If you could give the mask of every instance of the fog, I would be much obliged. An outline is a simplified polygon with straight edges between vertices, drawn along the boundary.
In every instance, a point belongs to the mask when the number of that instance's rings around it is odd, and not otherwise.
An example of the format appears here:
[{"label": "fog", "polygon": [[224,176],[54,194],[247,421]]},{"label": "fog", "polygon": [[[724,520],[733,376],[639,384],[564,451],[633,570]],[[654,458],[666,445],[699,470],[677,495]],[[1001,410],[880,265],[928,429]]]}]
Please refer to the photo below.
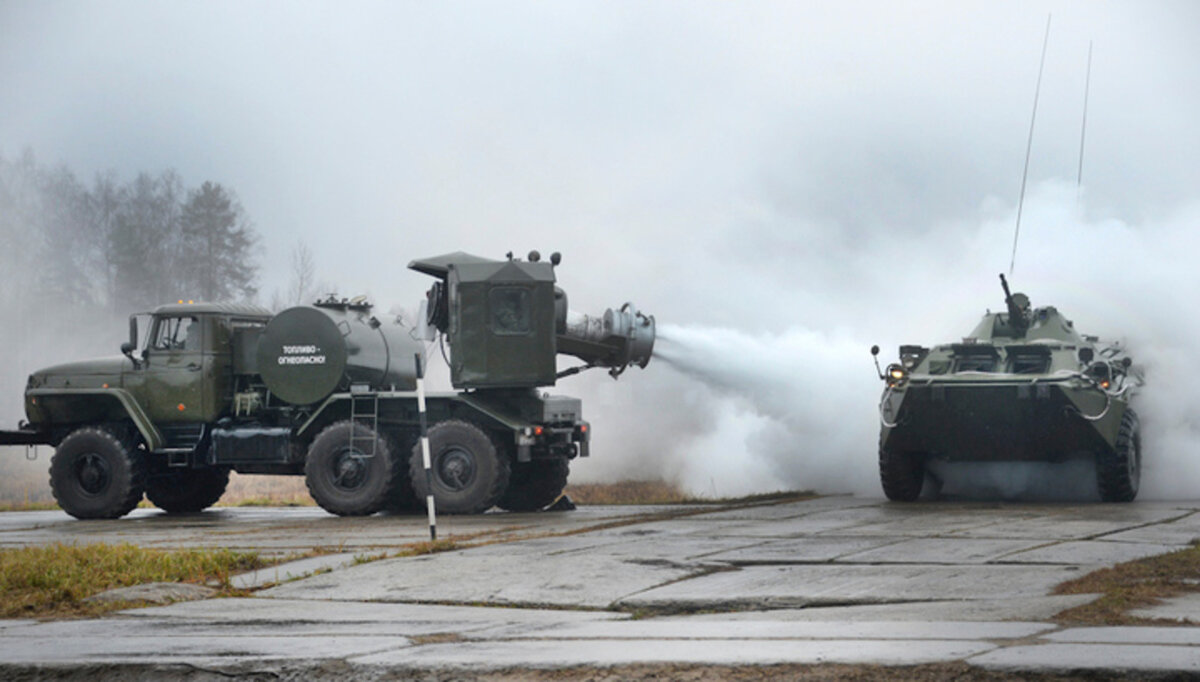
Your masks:
[{"label": "fog", "polygon": [[[688,393],[689,402],[666,411],[692,414],[695,418],[670,427],[684,438],[663,434],[651,450],[667,458],[667,470],[695,491],[734,494],[776,489],[807,489],[879,495],[876,458],[879,423],[876,408],[881,389],[868,350],[873,341],[886,340],[883,361],[896,360],[899,343],[946,344],[967,335],[987,308],[1004,308],[997,272],[1004,270],[1016,215],[1003,213],[958,226],[923,245],[923,257],[940,264],[934,271],[918,263],[889,264],[886,254],[904,252],[906,237],[881,237],[879,254],[856,259],[851,253],[831,254],[864,289],[891,292],[877,308],[878,319],[857,321],[843,313],[837,326],[799,322],[780,333],[751,333],[735,328],[663,325],[654,360],[704,385],[700,390],[679,383],[648,398],[636,387],[625,415],[645,415],[672,403],[670,395]],[[1034,305],[1056,305],[1084,333],[1123,343],[1146,372],[1148,386],[1133,404],[1141,416],[1145,457],[1141,497],[1147,499],[1191,497],[1200,489],[1200,387],[1183,368],[1194,353],[1200,325],[1186,292],[1200,291],[1200,276],[1190,259],[1178,257],[1195,249],[1200,204],[1194,204],[1159,222],[1134,226],[1117,220],[1090,221],[1074,184],[1048,182],[1036,187],[1029,198],[1013,284],[1031,296]],[[953,479],[949,494],[1066,499],[1094,498],[1094,471],[1072,465],[943,467]],[[620,422],[624,417],[613,413],[604,423]]]},{"label": "fog", "polygon": [[[558,276],[575,309],[590,313],[631,300],[659,321],[658,353],[649,366],[614,381],[600,373],[563,380],[555,391],[580,396],[594,428],[593,458],[573,464],[573,480],[666,476],[699,493],[723,495],[794,487],[877,495],[875,407],[880,387],[867,349],[952,340],[968,332],[984,309],[1002,306],[996,273],[1007,270],[1045,17],[1053,15],[1013,286],[1040,304],[1055,304],[1085,332],[1125,339],[1149,378],[1141,400],[1147,457],[1144,495],[1194,497],[1200,480],[1194,389],[1185,378],[1200,326],[1191,313],[1200,180],[1200,7],[1191,2],[589,3],[46,3],[0,2],[0,153],[10,158],[30,148],[42,163],[67,166],[83,178],[110,170],[122,177],[174,167],[189,187],[210,179],[234,188],[264,241],[262,292],[287,287],[289,251],[298,240],[312,247],[320,277],[348,295],[366,292],[384,306],[412,306],[432,280],[403,268],[411,259],[458,250],[494,257],[536,249],[564,253]],[[19,418],[23,376],[41,364],[112,352],[123,328],[106,337],[58,324],[51,338],[29,319],[0,328],[0,348],[35,334],[0,378],[0,419],[7,427]],[[1076,186],[1088,41],[1094,44],[1082,186]],[[37,285],[0,274],[7,293]]]}]

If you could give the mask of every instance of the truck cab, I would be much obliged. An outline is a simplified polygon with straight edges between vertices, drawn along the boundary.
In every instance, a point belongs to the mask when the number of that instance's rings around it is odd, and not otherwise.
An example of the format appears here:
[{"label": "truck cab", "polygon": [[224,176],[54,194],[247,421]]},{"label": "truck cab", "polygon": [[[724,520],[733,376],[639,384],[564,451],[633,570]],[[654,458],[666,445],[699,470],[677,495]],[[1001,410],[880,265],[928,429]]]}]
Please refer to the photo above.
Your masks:
[{"label": "truck cab", "polygon": [[[26,389],[26,412],[31,429],[45,433],[45,442],[54,446],[78,425],[101,422],[132,422],[150,451],[194,446],[198,442],[202,428],[230,410],[232,398],[234,333],[243,329],[261,329],[271,317],[269,310],[253,306],[226,304],[168,304],[130,318],[130,341],[122,346],[123,355],[54,366],[32,373]],[[140,318],[146,318],[145,335],[139,335]]]}]

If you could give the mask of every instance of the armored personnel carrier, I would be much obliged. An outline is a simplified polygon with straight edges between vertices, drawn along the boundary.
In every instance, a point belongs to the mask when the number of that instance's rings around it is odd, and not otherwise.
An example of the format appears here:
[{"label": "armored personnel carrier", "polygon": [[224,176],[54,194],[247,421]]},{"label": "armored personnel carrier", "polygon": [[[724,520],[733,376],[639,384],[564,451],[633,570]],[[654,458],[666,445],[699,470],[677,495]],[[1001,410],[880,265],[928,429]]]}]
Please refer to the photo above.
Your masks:
[{"label": "armored personnel carrier", "polygon": [[[879,407],[880,422],[879,466],[882,488],[889,500],[912,501],[919,499],[932,462],[1056,462],[1084,457],[1095,462],[1099,499],[1108,502],[1131,502],[1138,493],[1142,461],[1139,420],[1130,403],[1142,382],[1142,375],[1121,346],[1078,333],[1072,322],[1051,306],[1031,308],[1028,296],[1010,292],[1006,279],[1000,275],[1007,311],[986,314],[972,332],[960,342],[933,346],[901,345],[898,361],[879,373],[886,384]],[[877,371],[879,346],[873,347]]]}]

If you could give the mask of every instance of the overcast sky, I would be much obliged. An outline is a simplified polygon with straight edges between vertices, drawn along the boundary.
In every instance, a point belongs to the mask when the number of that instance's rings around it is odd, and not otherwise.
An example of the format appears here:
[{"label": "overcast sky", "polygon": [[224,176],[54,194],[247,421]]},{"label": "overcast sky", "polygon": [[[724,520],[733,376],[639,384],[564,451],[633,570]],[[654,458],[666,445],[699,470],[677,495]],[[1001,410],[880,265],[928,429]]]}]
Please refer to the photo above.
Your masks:
[{"label": "overcast sky", "polygon": [[[1195,208],[1200,180],[1200,3],[1193,2],[480,2],[67,2],[0,0],[0,152],[11,157],[29,148],[43,164],[64,164],[85,179],[110,168],[127,180],[139,171],[177,170],[189,187],[211,179],[235,190],[263,238],[263,293],[286,285],[289,248],[301,239],[315,251],[320,278],[383,303],[414,304],[430,281],[403,268],[411,259],[459,250],[495,257],[537,249],[565,254],[558,275],[575,308],[592,313],[631,299],[666,323],[731,328],[754,334],[781,334],[796,328],[845,330],[855,340],[934,343],[933,335],[971,327],[983,307],[1001,305],[994,274],[1006,269],[1046,17],[1053,16],[1030,167],[1029,247],[1020,250],[1014,280],[1020,288],[1051,290],[1060,258],[1071,259],[1095,231],[1054,231],[1056,223],[1130,226],[1145,238]],[[1094,44],[1082,188],[1076,188],[1089,40]],[[1122,255],[1092,244],[1087,263],[1099,273],[1120,273]],[[1178,228],[1165,257],[1194,259],[1196,240]],[[930,325],[932,308],[955,326]],[[651,378],[625,378],[655,394]]]},{"label": "overcast sky", "polygon": [[316,251],[321,275],[348,293],[368,291],[383,301],[415,298],[426,281],[401,269],[412,258],[461,249],[491,256],[534,249],[564,251],[562,279],[591,305],[609,305],[629,297],[687,312],[682,321],[748,323],[731,291],[742,277],[788,289],[818,285],[796,271],[795,261],[806,248],[868,247],[873,234],[901,231],[919,235],[939,224],[976,218],[990,197],[1004,205],[1016,203],[1045,19],[1053,16],[1030,179],[1076,178],[1088,42],[1095,41],[1084,172],[1092,211],[1138,221],[1195,198],[1200,174],[1200,4],[1193,2],[821,2],[751,3],[63,2],[0,0],[0,151],[11,157],[29,147],[44,164],[64,164],[85,178],[110,168],[126,176],[174,167],[190,186],[212,179],[235,189],[264,239],[264,291],[284,283],[289,245],[301,238]]}]

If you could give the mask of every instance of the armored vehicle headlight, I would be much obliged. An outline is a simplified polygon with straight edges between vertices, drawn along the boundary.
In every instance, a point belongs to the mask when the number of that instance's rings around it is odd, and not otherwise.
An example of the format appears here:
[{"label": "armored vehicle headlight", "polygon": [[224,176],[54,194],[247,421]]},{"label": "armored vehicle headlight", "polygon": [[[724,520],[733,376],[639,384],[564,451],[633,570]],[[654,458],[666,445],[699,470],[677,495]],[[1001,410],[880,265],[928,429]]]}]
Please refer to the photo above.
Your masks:
[{"label": "armored vehicle headlight", "polygon": [[886,379],[888,386],[900,386],[907,378],[908,374],[908,370],[901,365],[897,364],[892,364],[887,368]]}]

